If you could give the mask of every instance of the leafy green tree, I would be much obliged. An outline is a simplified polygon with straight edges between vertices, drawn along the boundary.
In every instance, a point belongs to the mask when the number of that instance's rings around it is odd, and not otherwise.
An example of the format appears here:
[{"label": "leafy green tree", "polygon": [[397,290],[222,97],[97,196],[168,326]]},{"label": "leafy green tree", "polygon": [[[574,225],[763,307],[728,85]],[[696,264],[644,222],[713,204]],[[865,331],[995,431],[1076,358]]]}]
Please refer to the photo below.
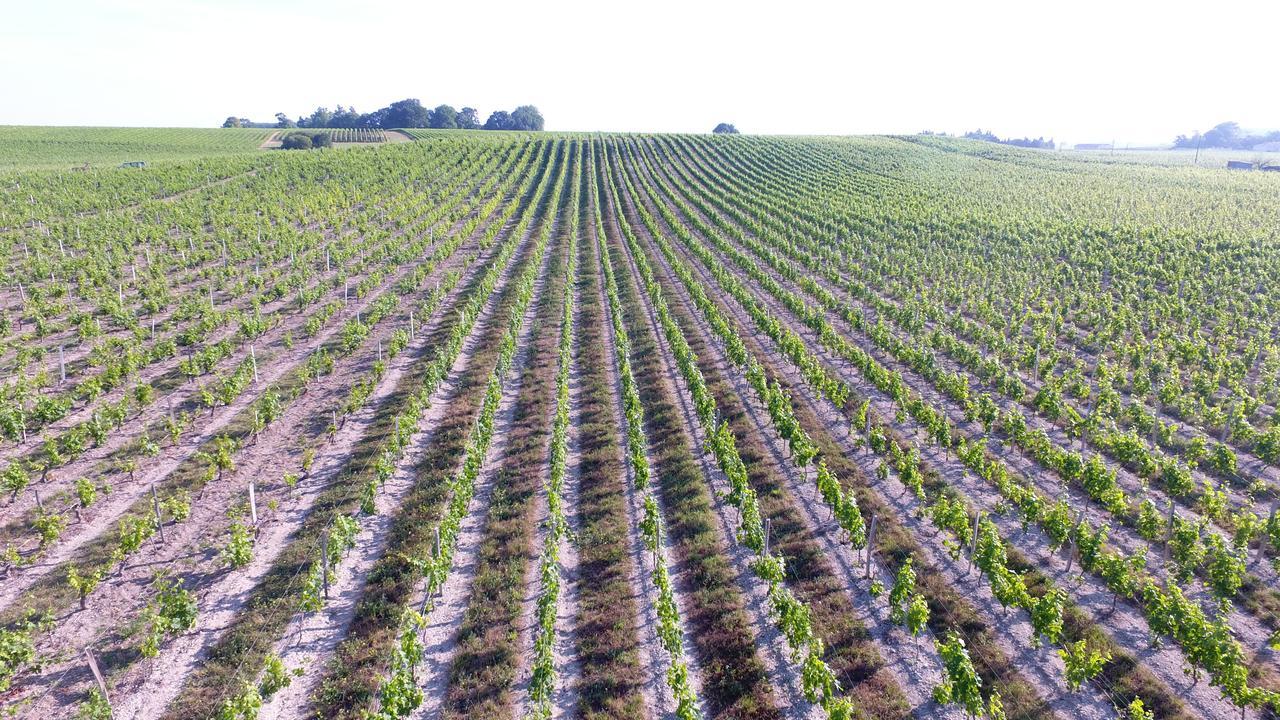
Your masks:
[{"label": "leafy green tree", "polygon": [[475,130],[481,127],[477,110],[472,107],[464,107],[457,113],[457,128],[467,130]]},{"label": "leafy green tree", "polygon": [[458,128],[458,112],[451,106],[446,104],[442,104],[430,111],[428,126],[435,129],[454,129]]},{"label": "leafy green tree", "polygon": [[535,106],[529,105],[524,105],[516,108],[511,114],[512,129],[516,130],[535,131],[542,131],[544,128],[544,119],[541,113]]},{"label": "leafy green tree", "polygon": [[333,116],[333,112],[324,107],[319,107],[308,117],[302,120],[297,124],[301,127],[312,128],[323,128],[330,127]]},{"label": "leafy green tree", "polygon": [[380,120],[381,126],[387,128],[421,128],[428,127],[430,116],[430,111],[422,105],[419,100],[411,98],[391,103],[386,109]]},{"label": "leafy green tree", "polygon": [[344,107],[338,104],[331,118],[328,127],[337,128],[354,128],[359,127],[363,116],[358,113],[354,107]]},{"label": "leafy green tree", "polygon": [[509,130],[514,129],[510,113],[503,111],[494,111],[488,118],[483,127],[484,130]]},{"label": "leafy green tree", "polygon": [[739,130],[732,124],[723,122],[716,125],[712,132],[715,134],[739,134]]}]

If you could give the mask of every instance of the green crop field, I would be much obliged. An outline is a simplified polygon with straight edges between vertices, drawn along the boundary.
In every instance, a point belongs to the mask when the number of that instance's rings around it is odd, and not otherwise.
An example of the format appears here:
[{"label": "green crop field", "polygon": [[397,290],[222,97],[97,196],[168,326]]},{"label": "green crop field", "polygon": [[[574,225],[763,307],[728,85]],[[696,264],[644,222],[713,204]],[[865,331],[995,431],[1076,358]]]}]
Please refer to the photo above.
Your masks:
[{"label": "green crop field", "polygon": [[269,129],[119,128],[0,126],[0,170],[45,168],[67,169],[87,163],[92,167],[114,166],[127,161],[154,161],[196,158],[254,151],[275,131]]},{"label": "green crop field", "polygon": [[[416,140],[333,151],[256,152],[269,130],[0,129],[0,577],[0,701],[16,717],[107,717],[107,703],[85,658],[96,658],[115,718],[776,718],[1275,719],[1280,702],[1280,172],[1225,170],[1225,154],[1041,151],[935,136],[808,137],[407,131]],[[109,167],[133,159],[166,161],[138,171]]]}]

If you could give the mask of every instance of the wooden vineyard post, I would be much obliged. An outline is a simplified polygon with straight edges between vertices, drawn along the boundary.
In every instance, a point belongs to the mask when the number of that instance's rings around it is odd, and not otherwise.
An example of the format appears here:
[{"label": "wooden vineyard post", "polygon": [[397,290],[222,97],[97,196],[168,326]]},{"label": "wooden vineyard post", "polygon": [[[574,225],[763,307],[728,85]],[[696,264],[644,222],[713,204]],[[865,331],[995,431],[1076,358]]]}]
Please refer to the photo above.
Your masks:
[{"label": "wooden vineyard post", "polygon": [[328,273],[330,272],[330,252],[328,248],[326,248],[325,256],[325,260],[326,266],[325,272]]},{"label": "wooden vineyard post", "polygon": [[383,360],[383,348],[381,340],[379,340],[377,348],[377,359],[380,364]]},{"label": "wooden vineyard post", "polygon": [[258,524],[258,516],[256,504],[256,492],[255,481],[251,480],[248,487],[248,496],[252,523],[256,528]]},{"label": "wooden vineyard post", "polygon": [[154,483],[151,483],[151,493],[153,501],[153,510],[155,515],[156,523],[161,543],[165,544],[164,524],[157,492]]},{"label": "wooden vineyard post", "polygon": [[344,284],[344,304],[349,304],[349,281]]},{"label": "wooden vineyard post", "polygon": [[770,553],[771,537],[771,519],[767,518],[766,517],[764,527],[764,553],[767,557]]},{"label": "wooden vineyard post", "polygon": [[1169,510],[1167,523],[1166,536],[1163,558],[1163,562],[1168,563],[1170,557],[1171,545],[1172,541],[1175,516],[1175,509],[1173,501],[1169,500]]},{"label": "wooden vineyard post", "polygon": [[[1078,547],[1075,538],[1069,535],[1067,541],[1066,550],[1067,548],[1067,560],[1066,573],[1070,574],[1075,559],[1078,552]],[[1084,515],[1084,510],[1080,510],[1074,527],[1078,528],[1083,521]]]},{"label": "wooden vineyard post", "polygon": [[875,538],[877,527],[877,517],[872,513],[867,542],[865,564],[865,579],[871,579],[871,570],[872,550],[874,546]]},{"label": "wooden vineyard post", "polygon": [[155,338],[155,318],[154,314],[150,317],[151,334],[151,338]]},{"label": "wooden vineyard post", "polygon": [[40,497],[39,490],[33,487],[33,491],[35,499],[39,514],[44,515],[44,508]]},{"label": "wooden vineyard post", "polygon": [[107,704],[109,712],[113,713],[106,683],[97,663],[90,648],[86,647],[84,651],[84,655],[88,666],[102,695],[103,700]]},{"label": "wooden vineyard post", "polygon": [[250,353],[250,357],[252,366],[254,383],[257,383],[259,379],[257,362],[256,361],[256,353],[254,344],[252,342],[249,347]]},{"label": "wooden vineyard post", "polygon": [[66,381],[65,354],[65,349],[64,345],[59,345],[58,355],[59,359],[60,382],[59,383],[60,386],[65,385]]}]

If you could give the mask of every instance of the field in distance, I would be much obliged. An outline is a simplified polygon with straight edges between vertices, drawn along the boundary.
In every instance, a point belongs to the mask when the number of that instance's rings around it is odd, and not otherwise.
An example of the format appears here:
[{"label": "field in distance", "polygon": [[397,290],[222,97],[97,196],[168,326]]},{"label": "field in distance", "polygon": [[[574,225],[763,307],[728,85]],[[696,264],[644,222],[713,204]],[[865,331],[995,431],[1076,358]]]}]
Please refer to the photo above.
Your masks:
[{"label": "field in distance", "polygon": [[198,158],[254,151],[275,131],[270,129],[235,128],[223,129],[189,128],[123,128],[0,126],[0,171],[16,169],[68,169],[88,163],[91,167],[114,166],[127,161],[154,161]]}]

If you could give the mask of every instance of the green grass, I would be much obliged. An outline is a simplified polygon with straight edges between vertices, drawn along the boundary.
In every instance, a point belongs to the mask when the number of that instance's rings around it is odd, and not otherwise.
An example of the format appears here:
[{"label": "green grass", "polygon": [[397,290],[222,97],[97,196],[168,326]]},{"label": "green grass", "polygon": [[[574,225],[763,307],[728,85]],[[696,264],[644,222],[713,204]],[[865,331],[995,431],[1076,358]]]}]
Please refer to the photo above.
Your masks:
[{"label": "green grass", "polygon": [[245,128],[222,129],[204,128],[131,128],[0,126],[0,171],[28,169],[68,169],[88,163],[92,167],[113,167],[123,162],[140,160],[148,162],[194,158],[206,156],[253,152],[275,131],[271,129]]}]

